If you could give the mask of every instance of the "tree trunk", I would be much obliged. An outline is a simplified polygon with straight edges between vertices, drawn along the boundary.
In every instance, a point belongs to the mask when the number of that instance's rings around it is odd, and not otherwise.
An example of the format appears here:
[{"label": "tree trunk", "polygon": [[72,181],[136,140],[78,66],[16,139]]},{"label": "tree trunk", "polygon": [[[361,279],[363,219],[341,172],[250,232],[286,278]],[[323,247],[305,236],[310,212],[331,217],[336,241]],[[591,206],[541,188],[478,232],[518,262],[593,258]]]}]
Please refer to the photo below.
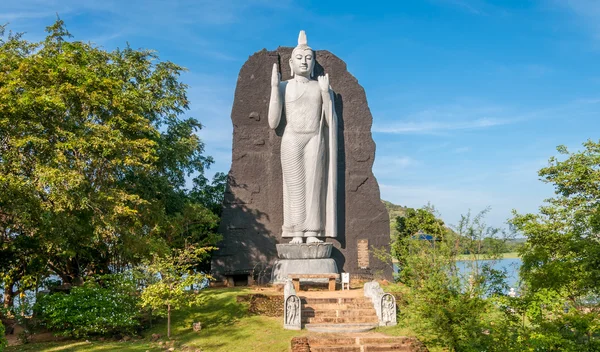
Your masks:
[{"label": "tree trunk", "polygon": [[12,309],[14,301],[14,296],[15,292],[13,290],[15,282],[12,280],[5,282],[4,288],[3,301],[5,310],[6,309]]},{"label": "tree trunk", "polygon": [[168,315],[167,327],[168,329],[167,336],[170,340],[171,334],[171,306],[172,305],[168,304]]}]

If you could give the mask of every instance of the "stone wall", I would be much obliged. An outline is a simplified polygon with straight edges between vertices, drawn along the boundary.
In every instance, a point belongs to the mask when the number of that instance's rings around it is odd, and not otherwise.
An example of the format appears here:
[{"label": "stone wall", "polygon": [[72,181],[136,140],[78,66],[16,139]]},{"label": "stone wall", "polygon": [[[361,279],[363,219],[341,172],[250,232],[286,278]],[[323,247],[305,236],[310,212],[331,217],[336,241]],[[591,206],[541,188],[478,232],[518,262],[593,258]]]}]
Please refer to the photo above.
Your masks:
[{"label": "stone wall", "polygon": [[[224,238],[219,250],[213,257],[212,270],[215,276],[253,273],[260,283],[270,279],[270,266],[277,257],[275,244],[289,242],[281,239],[281,228],[283,220],[281,163],[280,158],[280,144],[285,118],[277,130],[270,130],[267,120],[272,64],[278,63],[284,81],[291,77],[288,61],[293,48],[281,47],[274,51],[263,50],[252,55],[243,66],[239,74],[231,116],[233,127],[233,145],[232,164],[225,196],[220,230]],[[326,240],[334,244],[333,256],[340,272],[349,272],[356,277],[369,278],[373,276],[391,279],[392,267],[383,263],[371,254],[359,256],[359,241],[364,249],[366,239],[369,247],[389,247],[389,218],[385,207],[380,200],[379,186],[372,172],[375,152],[375,145],[371,133],[372,118],[366,99],[365,91],[348,71],[344,62],[328,51],[316,51],[315,75],[329,74],[332,88],[336,94],[335,103],[339,121],[339,153],[338,174],[340,178],[338,193],[338,238]]]}]

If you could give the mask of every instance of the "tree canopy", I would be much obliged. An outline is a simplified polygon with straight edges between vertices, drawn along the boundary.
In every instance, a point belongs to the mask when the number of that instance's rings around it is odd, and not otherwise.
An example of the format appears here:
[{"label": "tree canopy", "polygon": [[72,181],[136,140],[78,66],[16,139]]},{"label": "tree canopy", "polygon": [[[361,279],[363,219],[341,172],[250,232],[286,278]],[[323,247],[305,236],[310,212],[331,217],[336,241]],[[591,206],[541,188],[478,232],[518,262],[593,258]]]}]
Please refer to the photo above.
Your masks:
[{"label": "tree canopy", "polygon": [[[189,104],[185,84],[179,80],[184,68],[171,62],[160,60],[154,51],[129,48],[107,51],[90,43],[73,40],[61,19],[47,29],[47,37],[39,42],[26,41],[21,34],[6,33],[5,27],[0,27],[0,242],[1,278],[10,295],[16,283],[23,289],[34,284],[48,272],[56,273],[66,283],[78,284],[84,275],[115,272],[131,267],[154,252],[168,251],[170,247],[183,248],[186,243],[212,244],[216,242],[217,210],[224,182],[222,173],[211,185],[203,173],[213,160],[204,155],[204,145],[196,133],[202,126],[197,119],[184,116]],[[195,188],[191,190],[186,189],[186,181],[194,175]]]}]

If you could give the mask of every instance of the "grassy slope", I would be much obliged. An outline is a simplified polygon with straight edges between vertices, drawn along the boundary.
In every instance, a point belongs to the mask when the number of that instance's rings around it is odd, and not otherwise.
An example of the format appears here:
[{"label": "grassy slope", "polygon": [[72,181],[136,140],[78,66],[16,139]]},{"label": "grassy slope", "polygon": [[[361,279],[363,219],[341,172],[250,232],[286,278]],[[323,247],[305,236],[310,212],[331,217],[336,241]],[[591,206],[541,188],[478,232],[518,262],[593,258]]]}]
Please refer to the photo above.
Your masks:
[{"label": "grassy slope", "polygon": [[[200,306],[176,313],[173,317],[172,334],[175,344],[176,350],[182,350],[178,346],[182,345],[199,348],[206,352],[235,352],[250,351],[273,352],[285,352],[289,350],[291,337],[302,335],[307,332],[283,330],[281,318],[257,316],[251,316],[247,314],[247,305],[236,302],[236,295],[252,291],[250,289],[234,289],[208,289],[201,293],[205,298],[205,302]],[[150,341],[151,333],[159,333],[166,336],[166,322],[162,322],[144,333],[145,338],[139,341],[123,342],[75,341],[31,344],[7,348],[5,352],[30,351],[50,352],[59,351],[73,352],[88,351],[119,351],[123,352],[146,351],[164,351],[157,344]],[[202,330],[198,334],[192,331],[191,326],[194,321],[202,321]],[[165,337],[160,341],[166,341]]]}]

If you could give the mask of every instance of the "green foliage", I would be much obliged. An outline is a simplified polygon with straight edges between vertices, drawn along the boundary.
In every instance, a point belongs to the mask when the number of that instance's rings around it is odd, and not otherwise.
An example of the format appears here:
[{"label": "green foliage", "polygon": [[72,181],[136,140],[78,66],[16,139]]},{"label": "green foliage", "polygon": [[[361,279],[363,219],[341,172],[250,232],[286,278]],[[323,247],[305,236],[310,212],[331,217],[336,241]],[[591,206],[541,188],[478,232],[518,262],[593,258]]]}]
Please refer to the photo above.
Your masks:
[{"label": "green foliage", "polygon": [[198,264],[204,260],[215,247],[198,247],[189,246],[180,250],[175,250],[169,255],[155,255],[139,270],[142,275],[148,281],[141,295],[142,306],[152,309],[153,313],[168,318],[167,333],[170,338],[171,332],[171,311],[175,311],[187,306],[200,303],[200,296],[191,288],[195,285],[201,285],[209,276],[195,270]]},{"label": "green foliage", "polygon": [[[168,347],[165,347],[166,336],[161,339],[162,347],[155,342],[151,342],[149,338],[139,339],[133,339],[129,341],[115,341],[108,339],[101,341],[90,339],[90,343],[83,341],[58,341],[47,343],[36,343],[10,347],[5,351],[16,352],[54,352],[58,351],[79,352],[99,352],[114,351],[123,352],[166,351],[174,342],[175,351],[183,351],[238,352],[277,352],[288,351],[290,343],[292,337],[305,335],[310,332],[287,330],[281,328],[281,319],[248,313],[248,304],[239,299],[240,295],[245,296],[251,293],[271,294],[263,290],[253,290],[247,287],[236,287],[234,288],[211,288],[202,290],[198,293],[203,299],[203,304],[190,307],[173,313],[172,338]],[[144,334],[149,337],[152,333],[162,333],[166,328],[166,321],[158,321],[152,329]],[[191,326],[193,322],[202,322],[202,332],[198,333],[192,330]]]},{"label": "green foliage", "polygon": [[390,235],[393,240],[398,236],[397,229],[396,221],[398,217],[403,217],[407,208],[399,205],[396,205],[388,201],[382,200],[385,206],[389,216],[390,222]]},{"label": "green foliage", "polygon": [[130,334],[139,328],[139,306],[140,300],[136,290],[135,282],[130,275],[107,275],[99,277],[95,280],[86,281],[82,286],[72,288],[70,293],[55,293],[42,296],[37,301],[34,309],[44,325],[56,333],[77,338],[94,335]]},{"label": "green foliage", "polygon": [[399,233],[399,239],[403,239],[411,237],[420,232],[431,235],[435,238],[442,239],[447,231],[443,221],[435,216],[435,210],[431,207],[423,207],[425,208],[418,209],[406,208],[404,216],[397,218],[397,229]]},{"label": "green foliage", "polygon": [[556,197],[547,200],[545,205],[541,206],[538,214],[519,214],[515,212],[511,221],[527,238],[527,242],[521,251],[523,262],[521,277],[527,281],[529,289],[535,291],[546,288],[566,292],[571,299],[591,294],[600,295],[600,229],[600,144],[589,140],[584,145],[585,149],[580,152],[570,153],[564,145],[557,148],[564,160],[554,157],[550,158],[549,165],[538,172],[543,182],[555,185]]},{"label": "green foliage", "polygon": [[487,226],[484,219],[491,208],[487,208],[474,215],[469,211],[466,215],[462,215],[458,223],[454,228],[455,239],[455,249],[461,253],[470,255],[475,259],[499,259],[501,253],[506,253],[509,248],[507,242],[515,237],[514,233],[508,233],[504,229],[491,227]]},{"label": "green foliage", "polygon": [[[178,80],[184,68],[173,63],[160,61],[154,51],[129,48],[107,51],[90,43],[73,41],[63,22],[59,20],[47,29],[48,36],[40,42],[26,41],[21,34],[4,33],[4,26],[0,31],[0,152],[0,279],[10,290],[18,283],[21,289],[35,288],[50,271],[57,274],[63,282],[80,284],[86,276],[121,271],[138,264],[152,252],[165,251],[170,247],[183,247],[185,243],[214,243],[218,238],[215,233],[218,222],[216,205],[223,193],[223,175],[218,175],[211,185],[203,176],[212,159],[203,155],[204,147],[196,133],[202,126],[196,119],[182,116],[188,108],[187,86]],[[185,190],[187,176],[195,175],[195,190]]]},{"label": "green foliage", "polygon": [[[433,244],[411,235],[405,240],[400,252],[403,263],[400,279],[408,288],[404,293],[404,305],[401,309],[400,324],[414,330],[430,346],[439,346],[455,351],[600,351],[600,320],[596,303],[573,297],[571,286],[564,286],[557,291],[555,283],[548,282],[545,287],[538,286],[534,291],[526,280],[520,297],[508,297],[503,293],[507,291],[506,272],[493,269],[491,265],[480,261],[498,258],[502,246],[490,246],[493,250],[488,254],[480,254],[482,247],[490,236],[504,241],[505,231],[488,227],[483,220],[487,209],[474,216],[470,214],[462,216],[458,225],[440,241]],[[468,277],[461,276],[456,266],[457,241],[461,241],[463,248],[468,249],[472,260],[465,262],[470,273]]]},{"label": "green foliage", "polygon": [[194,179],[194,186],[191,195],[193,198],[217,215],[221,215],[223,199],[227,182],[227,174],[219,172],[214,175],[212,182],[209,183],[207,178],[203,177],[198,177]]},{"label": "green foliage", "polygon": [[397,235],[392,245],[392,254],[398,261],[400,268],[404,266],[406,256],[409,250],[409,245],[418,233],[422,233],[430,235],[436,240],[442,240],[448,232],[442,220],[437,218],[434,214],[435,210],[431,207],[425,207],[420,209],[405,208],[404,216],[396,217],[396,229]]},{"label": "green foliage", "polygon": [[[584,150],[570,153],[565,146],[558,146],[559,157],[551,157],[548,166],[539,171],[540,180],[554,186],[556,196],[546,201],[537,214],[518,214],[515,210],[511,223],[528,238],[520,251],[523,262],[520,274],[526,285],[526,314],[530,322],[532,344],[544,350],[567,351],[600,351],[600,313],[597,306],[597,299],[600,293],[600,215],[600,143],[589,140],[583,144]],[[595,304],[589,305],[589,299],[596,300]]]},{"label": "green foliage", "polygon": [[[432,212],[422,208],[421,216],[412,216],[417,212],[407,212],[406,231],[407,236],[400,238],[402,245],[394,247],[402,262],[400,280],[409,287],[404,296],[405,307],[401,308],[401,324],[412,327],[430,345],[442,346],[452,351],[506,351],[495,346],[507,346],[506,332],[501,333],[492,316],[501,314],[491,298],[501,295],[506,288],[504,272],[492,269],[490,265],[482,265],[476,256],[468,263],[471,274],[468,278],[461,276],[456,265],[457,256],[456,243],[457,238],[470,238],[474,247],[484,240],[486,234],[499,231],[488,228],[483,221],[486,210],[474,216],[468,214],[462,217],[454,232],[447,231],[440,220],[436,219]],[[419,228],[427,228],[430,233],[436,234],[440,241],[430,242],[408,234]],[[419,224],[419,219],[423,219],[424,225]]]},{"label": "green foliage", "polygon": [[8,343],[5,337],[5,330],[4,326],[0,320],[0,352],[3,351],[8,344]]}]

